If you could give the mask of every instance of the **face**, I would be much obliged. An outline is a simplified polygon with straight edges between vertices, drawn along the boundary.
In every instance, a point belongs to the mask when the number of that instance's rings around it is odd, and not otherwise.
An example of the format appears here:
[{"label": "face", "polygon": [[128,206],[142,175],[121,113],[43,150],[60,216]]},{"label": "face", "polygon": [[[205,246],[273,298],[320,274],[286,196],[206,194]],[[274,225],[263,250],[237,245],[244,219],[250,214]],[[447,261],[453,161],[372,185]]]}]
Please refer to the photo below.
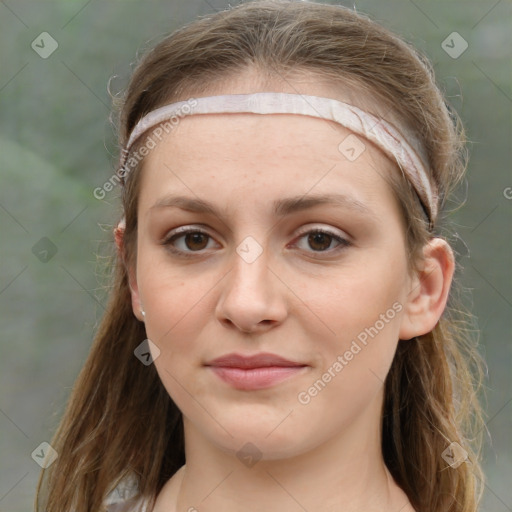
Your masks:
[{"label": "face", "polygon": [[[410,288],[404,234],[398,204],[383,176],[397,170],[379,150],[366,141],[364,151],[353,161],[347,159],[338,147],[351,132],[332,122],[298,115],[212,114],[185,117],[176,128],[151,151],[144,163],[138,207],[137,261],[132,280],[134,312],[141,319],[139,301],[144,308],[147,336],[161,351],[154,363],[165,388],[184,415],[185,428],[223,450],[235,451],[248,442],[255,444],[267,460],[300,455],[343,433],[368,429],[378,432],[384,384],[399,339],[404,306]],[[251,369],[242,369],[240,360],[214,361],[233,354],[246,357],[271,353],[270,359],[245,361]],[[208,210],[199,207],[198,201],[208,204]]]}]

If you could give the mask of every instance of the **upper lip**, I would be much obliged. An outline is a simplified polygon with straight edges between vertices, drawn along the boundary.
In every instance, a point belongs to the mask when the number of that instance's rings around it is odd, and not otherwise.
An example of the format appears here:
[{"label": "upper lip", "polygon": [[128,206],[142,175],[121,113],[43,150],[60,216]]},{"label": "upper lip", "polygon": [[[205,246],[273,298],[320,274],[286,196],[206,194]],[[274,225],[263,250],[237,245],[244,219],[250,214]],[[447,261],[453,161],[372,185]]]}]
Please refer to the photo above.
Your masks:
[{"label": "upper lip", "polygon": [[299,362],[288,360],[280,356],[270,353],[261,353],[249,356],[239,355],[241,354],[231,353],[217,358],[210,361],[205,364],[207,366],[241,368],[248,369],[253,368],[270,367],[274,366],[283,367],[293,367],[308,366]]}]

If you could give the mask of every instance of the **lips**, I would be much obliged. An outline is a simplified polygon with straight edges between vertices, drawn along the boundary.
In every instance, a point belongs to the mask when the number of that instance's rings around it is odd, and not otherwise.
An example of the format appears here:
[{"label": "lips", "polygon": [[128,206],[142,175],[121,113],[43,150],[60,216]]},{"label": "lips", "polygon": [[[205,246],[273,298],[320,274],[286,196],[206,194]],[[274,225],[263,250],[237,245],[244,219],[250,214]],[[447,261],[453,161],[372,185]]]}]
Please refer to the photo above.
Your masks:
[{"label": "lips", "polygon": [[290,367],[307,366],[305,364],[288,360],[277,355],[269,353],[262,353],[249,356],[244,356],[233,353],[217,358],[206,364],[206,366],[238,368],[246,369],[268,367],[274,366],[279,367]]},{"label": "lips", "polygon": [[277,355],[269,353],[261,353],[250,356],[243,356],[239,354],[229,354],[215,359],[205,364],[205,366],[210,368],[213,373],[222,380],[233,387],[240,390],[255,390],[271,387],[293,376],[303,373],[309,365],[295,361],[289,360]]}]

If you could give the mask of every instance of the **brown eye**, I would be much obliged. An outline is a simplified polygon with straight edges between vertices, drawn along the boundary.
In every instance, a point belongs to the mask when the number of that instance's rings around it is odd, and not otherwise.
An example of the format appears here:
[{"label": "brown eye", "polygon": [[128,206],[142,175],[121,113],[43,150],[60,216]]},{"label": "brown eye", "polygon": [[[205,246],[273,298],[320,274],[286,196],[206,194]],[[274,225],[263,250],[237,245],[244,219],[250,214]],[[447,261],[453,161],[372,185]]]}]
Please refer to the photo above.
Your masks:
[{"label": "brown eye", "polygon": [[184,235],[184,241],[187,248],[191,250],[201,250],[205,248],[207,244],[207,240],[208,236],[201,232],[191,232]]},{"label": "brown eye", "polygon": [[[315,229],[302,234],[300,240],[305,239],[307,247],[299,247],[308,252],[326,253],[335,252],[336,250],[340,250],[351,245],[349,241],[336,234],[323,230]],[[337,244],[334,248],[330,247],[333,242]]]},{"label": "brown eye", "polygon": [[322,251],[328,249],[332,242],[333,236],[323,232],[314,232],[308,235],[308,242],[311,248],[312,248],[316,251]]},{"label": "brown eye", "polygon": [[193,256],[195,252],[200,252],[208,248],[208,242],[212,239],[210,235],[202,230],[189,228],[185,228],[183,229],[175,230],[173,234],[162,241],[162,245],[167,246],[171,252],[187,257],[188,256]]}]

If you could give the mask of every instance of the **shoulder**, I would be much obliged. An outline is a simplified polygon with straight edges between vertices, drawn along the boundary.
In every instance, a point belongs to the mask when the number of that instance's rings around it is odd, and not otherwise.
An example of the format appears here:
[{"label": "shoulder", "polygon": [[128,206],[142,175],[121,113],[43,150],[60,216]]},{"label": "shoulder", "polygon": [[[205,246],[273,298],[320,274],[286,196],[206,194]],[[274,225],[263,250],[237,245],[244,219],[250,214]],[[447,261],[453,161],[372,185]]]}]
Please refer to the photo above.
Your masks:
[{"label": "shoulder", "polygon": [[[148,508],[149,507],[150,497],[140,495],[139,491],[137,478],[133,475],[129,475],[120,481],[118,485],[112,490],[103,502],[106,512],[150,512]],[[162,490],[159,494],[152,510],[165,510],[169,512],[169,504],[172,503],[175,505],[183,477],[186,465],[184,465],[176,472],[164,486]]]},{"label": "shoulder", "polygon": [[134,476],[128,476],[121,481],[109,494],[103,503],[107,512],[148,512],[147,507],[148,509],[149,498],[139,496],[137,480]]}]

